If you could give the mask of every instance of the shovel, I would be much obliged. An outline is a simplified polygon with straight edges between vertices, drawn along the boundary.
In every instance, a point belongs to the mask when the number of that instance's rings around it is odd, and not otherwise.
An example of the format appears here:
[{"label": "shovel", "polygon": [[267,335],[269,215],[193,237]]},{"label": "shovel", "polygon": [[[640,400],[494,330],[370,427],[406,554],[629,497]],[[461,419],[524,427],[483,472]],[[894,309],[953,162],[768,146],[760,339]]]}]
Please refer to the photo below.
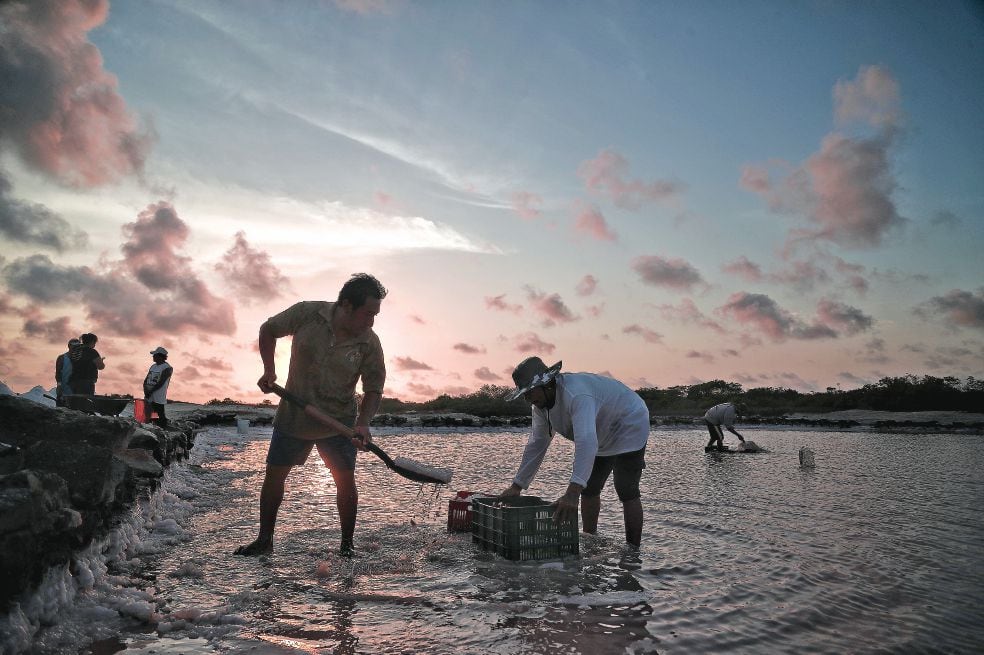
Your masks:
[{"label": "shovel", "polygon": [[[451,469],[432,466],[402,457],[391,458],[380,448],[371,442],[366,444],[366,448],[379,457],[389,469],[410,480],[423,483],[445,484],[449,483],[452,476]],[[326,426],[349,438],[355,438],[356,434],[351,428],[291,392],[276,384],[269,385],[274,393],[303,410],[305,414]]]}]

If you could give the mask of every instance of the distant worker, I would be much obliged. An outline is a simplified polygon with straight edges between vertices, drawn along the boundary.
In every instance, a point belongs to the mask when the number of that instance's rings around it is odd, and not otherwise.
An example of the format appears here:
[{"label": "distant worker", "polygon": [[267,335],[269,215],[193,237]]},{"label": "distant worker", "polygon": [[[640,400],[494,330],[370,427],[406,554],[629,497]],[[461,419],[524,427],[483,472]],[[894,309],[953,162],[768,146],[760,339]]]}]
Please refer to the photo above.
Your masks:
[{"label": "distant worker", "polygon": [[[364,272],[352,276],[342,287],[335,302],[317,301],[299,302],[265,321],[259,329],[258,345],[264,371],[257,384],[264,393],[270,393],[276,380],[275,351],[277,339],[292,336],[290,363],[285,388],[346,425],[353,427],[357,438],[335,433],[307,415],[300,407],[288,402],[280,402],[274,420],[259,503],[260,514],[259,533],[254,541],[236,549],[235,554],[257,556],[271,552],[277,515],[283,499],[287,477],[293,467],[305,463],[314,446],[334,480],[341,537],[339,554],[348,558],[354,554],[353,541],[358,505],[355,469],[357,450],[371,442],[370,422],[381,403],[386,374],[383,350],[373,325],[387,291],[375,277]],[[362,402],[356,401],[355,390],[360,377],[362,382]]]},{"label": "distant worker", "polygon": [[613,474],[615,491],[622,504],[626,542],[637,548],[641,544],[643,513],[639,484],[645,464],[645,452],[650,430],[650,418],[648,409],[640,396],[620,382],[608,377],[587,373],[559,373],[562,361],[548,368],[539,357],[530,357],[519,364],[511,374],[517,389],[506,396],[507,401],[521,396],[532,405],[532,429],[513,483],[500,495],[517,496],[530,485],[545,456],[555,433],[575,443],[572,472],[566,492],[555,503],[555,518],[576,518],[580,499],[583,532],[596,534],[601,504],[601,493],[609,476]]},{"label": "distant worker", "polygon": [[712,450],[716,441],[718,451],[725,451],[722,427],[737,436],[744,445],[745,441],[743,436],[733,428],[736,418],[742,415],[743,406],[728,402],[713,406],[704,414],[703,418],[710,435],[710,439],[704,451]]},{"label": "distant worker", "polygon": [[76,394],[94,395],[99,370],[105,369],[105,359],[94,349],[98,339],[96,335],[91,333],[87,333],[80,336],[81,346],[78,354],[78,358],[72,357],[72,370],[69,383],[72,391]]},{"label": "distant worker", "polygon": [[166,361],[169,352],[164,348],[159,346],[155,350],[150,352],[154,362],[150,367],[143,383],[144,396],[150,410],[156,412],[158,417],[156,424],[163,428],[167,429],[167,420],[165,412],[167,392],[174,368]]},{"label": "distant worker", "polygon": [[68,351],[60,355],[56,358],[55,369],[56,391],[56,406],[65,406],[66,402],[63,396],[70,395],[73,393],[70,383],[71,374],[73,369],[72,362],[72,355],[78,351],[81,347],[81,341],[77,338],[73,338],[68,341]]}]

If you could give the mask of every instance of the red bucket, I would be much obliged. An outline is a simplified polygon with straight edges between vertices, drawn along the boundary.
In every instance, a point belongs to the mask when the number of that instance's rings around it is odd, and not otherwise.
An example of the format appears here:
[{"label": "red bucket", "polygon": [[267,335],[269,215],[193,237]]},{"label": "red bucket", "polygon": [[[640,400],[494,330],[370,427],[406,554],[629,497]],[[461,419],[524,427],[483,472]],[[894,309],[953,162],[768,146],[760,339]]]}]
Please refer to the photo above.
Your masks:
[{"label": "red bucket", "polygon": [[137,422],[144,423],[148,423],[151,421],[152,409],[145,399],[138,399],[134,399],[134,418]]}]

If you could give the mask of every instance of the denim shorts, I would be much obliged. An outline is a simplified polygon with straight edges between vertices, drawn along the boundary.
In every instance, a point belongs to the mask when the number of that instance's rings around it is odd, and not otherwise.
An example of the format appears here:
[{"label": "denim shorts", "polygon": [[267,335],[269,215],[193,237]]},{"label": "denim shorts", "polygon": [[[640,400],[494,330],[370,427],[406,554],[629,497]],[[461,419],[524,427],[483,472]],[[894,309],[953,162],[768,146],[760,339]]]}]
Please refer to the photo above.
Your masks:
[{"label": "denim shorts", "polygon": [[303,465],[315,445],[327,467],[333,470],[346,470],[351,471],[355,469],[357,449],[348,437],[336,435],[315,440],[299,439],[283,433],[274,427],[265,464],[272,466],[286,466]]},{"label": "denim shorts", "polygon": [[622,503],[634,500],[640,497],[639,483],[645,464],[645,447],[636,451],[612,456],[596,456],[589,480],[580,494],[585,497],[594,497],[599,496],[609,476],[614,470],[614,484],[618,498]]}]

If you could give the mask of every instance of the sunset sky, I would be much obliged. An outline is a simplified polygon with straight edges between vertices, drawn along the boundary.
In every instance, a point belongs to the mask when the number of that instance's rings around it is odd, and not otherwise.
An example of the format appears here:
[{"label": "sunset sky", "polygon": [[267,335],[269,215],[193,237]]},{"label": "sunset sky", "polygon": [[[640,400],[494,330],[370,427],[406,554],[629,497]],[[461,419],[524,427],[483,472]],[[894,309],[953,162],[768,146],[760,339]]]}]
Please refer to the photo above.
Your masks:
[{"label": "sunset sky", "polygon": [[[155,346],[167,347],[173,367],[172,400],[261,399],[256,334],[262,321],[299,300],[332,300],[351,272],[373,272],[390,290],[375,324],[387,357],[386,395],[412,401],[473,392],[483,384],[512,385],[508,373],[524,357],[535,354],[568,370],[607,373],[634,388],[683,385],[716,379],[803,391],[854,388],[890,375],[984,376],[984,8],[970,1],[606,1],[209,0],[16,1],[0,4],[0,380],[17,392],[54,385],[53,364],[71,336],[94,331],[107,361],[96,392],[138,394]],[[277,347],[281,380],[286,379],[287,341]]]}]

